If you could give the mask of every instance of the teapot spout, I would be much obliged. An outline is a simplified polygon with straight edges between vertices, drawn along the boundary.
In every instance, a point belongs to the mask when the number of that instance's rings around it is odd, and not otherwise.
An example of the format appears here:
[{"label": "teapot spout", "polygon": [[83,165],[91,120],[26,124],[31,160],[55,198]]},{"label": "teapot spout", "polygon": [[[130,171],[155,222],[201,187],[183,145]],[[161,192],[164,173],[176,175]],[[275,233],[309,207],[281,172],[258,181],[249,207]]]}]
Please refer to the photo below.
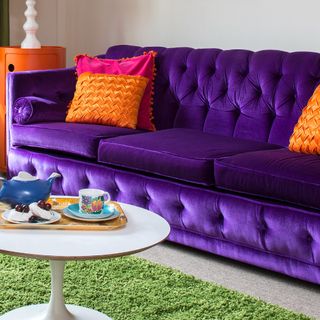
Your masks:
[{"label": "teapot spout", "polygon": [[54,172],[49,176],[50,177],[46,180],[50,182],[51,185],[55,179],[61,177],[61,174]]},{"label": "teapot spout", "polygon": [[7,181],[7,179],[1,176],[0,177],[0,181],[2,182]]}]

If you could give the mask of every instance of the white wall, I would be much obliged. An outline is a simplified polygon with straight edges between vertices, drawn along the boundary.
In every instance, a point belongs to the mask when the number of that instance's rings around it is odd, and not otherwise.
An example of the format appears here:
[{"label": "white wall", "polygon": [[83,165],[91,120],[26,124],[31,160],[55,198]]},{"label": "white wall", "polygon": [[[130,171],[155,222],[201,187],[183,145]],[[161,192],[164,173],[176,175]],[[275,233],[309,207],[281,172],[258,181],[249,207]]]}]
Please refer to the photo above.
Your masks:
[{"label": "white wall", "polygon": [[[40,25],[39,38],[43,45],[62,45],[67,47],[68,64],[72,66],[74,54],[81,53],[95,54],[104,52],[109,45],[122,43],[145,45],[239,48],[246,48],[254,50],[269,48],[281,49],[291,51],[297,50],[320,51],[320,20],[319,16],[320,8],[320,0],[310,0],[306,1],[296,0],[37,0],[38,20]],[[25,6],[25,0],[10,0],[11,30],[11,44],[19,44],[23,38],[23,32],[21,26],[24,21],[23,13]]]}]

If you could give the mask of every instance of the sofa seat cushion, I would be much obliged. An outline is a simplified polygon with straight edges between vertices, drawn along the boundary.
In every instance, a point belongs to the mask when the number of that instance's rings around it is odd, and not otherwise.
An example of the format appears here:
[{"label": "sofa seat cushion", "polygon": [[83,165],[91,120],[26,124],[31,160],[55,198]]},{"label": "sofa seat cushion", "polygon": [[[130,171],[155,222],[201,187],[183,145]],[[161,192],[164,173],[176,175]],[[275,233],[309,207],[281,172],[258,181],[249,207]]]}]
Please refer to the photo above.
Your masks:
[{"label": "sofa seat cushion", "polygon": [[54,123],[42,123],[23,125],[13,124],[11,130],[12,146],[20,146],[33,147],[69,153],[89,158],[97,159],[97,152],[100,139],[135,133],[144,131],[100,125],[90,124],[56,122]]},{"label": "sofa seat cushion", "polygon": [[264,143],[245,140],[205,133],[199,130],[176,128],[161,131],[145,133],[129,136],[118,137],[110,139],[101,140],[98,153],[98,161],[100,162],[168,177],[198,184],[209,186],[214,184],[214,159],[226,156],[250,151],[270,149],[275,148],[276,146]]},{"label": "sofa seat cushion", "polygon": [[217,160],[215,163],[215,168],[216,186],[233,191],[285,201],[299,205],[320,209],[320,157],[315,155],[309,155],[291,152],[287,149],[280,149],[276,150],[260,151],[241,154]]}]

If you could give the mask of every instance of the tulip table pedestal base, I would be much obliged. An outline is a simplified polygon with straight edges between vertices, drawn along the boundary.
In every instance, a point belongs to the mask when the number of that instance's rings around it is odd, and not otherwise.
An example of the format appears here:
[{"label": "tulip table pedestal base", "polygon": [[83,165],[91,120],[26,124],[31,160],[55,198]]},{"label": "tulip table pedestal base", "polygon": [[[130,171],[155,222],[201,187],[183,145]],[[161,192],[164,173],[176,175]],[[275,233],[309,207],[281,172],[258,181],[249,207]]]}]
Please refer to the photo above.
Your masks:
[{"label": "tulip table pedestal base", "polygon": [[45,320],[49,319],[69,320],[69,319],[76,320],[110,320],[112,319],[103,314],[97,311],[83,307],[72,305],[66,305],[70,313],[70,317],[66,318],[47,318],[46,313],[48,309],[48,305],[42,304],[40,305],[35,305],[23,307],[9,312],[0,317],[1,320]]},{"label": "tulip table pedestal base", "polygon": [[110,320],[112,319],[97,311],[84,307],[72,305],[65,305],[63,293],[63,280],[65,261],[60,261],[50,260],[51,270],[51,295],[49,304],[41,304],[22,307],[9,312],[0,317],[0,320]]}]

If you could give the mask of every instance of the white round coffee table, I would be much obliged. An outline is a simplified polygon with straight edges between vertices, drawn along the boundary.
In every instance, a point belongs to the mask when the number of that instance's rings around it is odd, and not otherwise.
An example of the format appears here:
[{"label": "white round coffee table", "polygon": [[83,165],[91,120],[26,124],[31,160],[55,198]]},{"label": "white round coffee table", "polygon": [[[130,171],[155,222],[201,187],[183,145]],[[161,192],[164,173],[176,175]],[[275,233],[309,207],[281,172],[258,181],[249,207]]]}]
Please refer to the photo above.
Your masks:
[{"label": "white round coffee table", "polygon": [[63,294],[63,277],[65,261],[76,260],[99,259],[117,257],[131,254],[142,251],[155,245],[162,241],[169,235],[170,229],[169,225],[162,217],[142,208],[126,204],[121,205],[128,219],[127,225],[121,229],[110,231],[73,231],[33,230],[0,230],[0,253],[18,256],[50,260],[51,270],[51,295],[49,304],[32,305],[16,309],[0,316],[0,320],[108,320],[112,319],[97,311],[80,306],[70,305],[65,305]]}]

